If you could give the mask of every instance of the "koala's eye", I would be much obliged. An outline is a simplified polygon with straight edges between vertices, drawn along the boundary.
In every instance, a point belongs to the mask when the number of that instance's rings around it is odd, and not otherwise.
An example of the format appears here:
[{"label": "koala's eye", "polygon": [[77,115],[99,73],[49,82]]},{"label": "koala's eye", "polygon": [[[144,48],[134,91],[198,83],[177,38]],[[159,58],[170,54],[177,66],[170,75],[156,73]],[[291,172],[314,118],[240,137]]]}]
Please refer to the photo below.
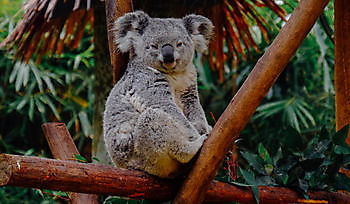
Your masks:
[{"label": "koala's eye", "polygon": [[179,47],[183,46],[183,42],[179,41],[176,46]]},{"label": "koala's eye", "polygon": [[158,49],[158,46],[156,44],[152,43],[151,46],[153,49]]}]

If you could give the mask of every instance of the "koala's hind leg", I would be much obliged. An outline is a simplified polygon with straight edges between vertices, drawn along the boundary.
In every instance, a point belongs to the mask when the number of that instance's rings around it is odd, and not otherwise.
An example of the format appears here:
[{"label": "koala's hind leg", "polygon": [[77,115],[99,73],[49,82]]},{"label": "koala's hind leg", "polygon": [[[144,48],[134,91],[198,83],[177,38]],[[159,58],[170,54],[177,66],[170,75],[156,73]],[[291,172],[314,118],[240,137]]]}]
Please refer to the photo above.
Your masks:
[{"label": "koala's hind leg", "polygon": [[172,118],[170,114],[166,113],[160,109],[156,109],[148,108],[143,112],[138,120],[133,134],[135,139],[134,150],[139,157],[143,157],[143,162],[145,166],[145,170],[151,173],[148,168],[155,168],[159,171],[169,171],[172,169],[176,169],[180,164],[189,162],[195,155],[200,148],[205,138],[204,136],[199,135],[195,128],[187,121],[180,121],[186,124],[182,124]]}]

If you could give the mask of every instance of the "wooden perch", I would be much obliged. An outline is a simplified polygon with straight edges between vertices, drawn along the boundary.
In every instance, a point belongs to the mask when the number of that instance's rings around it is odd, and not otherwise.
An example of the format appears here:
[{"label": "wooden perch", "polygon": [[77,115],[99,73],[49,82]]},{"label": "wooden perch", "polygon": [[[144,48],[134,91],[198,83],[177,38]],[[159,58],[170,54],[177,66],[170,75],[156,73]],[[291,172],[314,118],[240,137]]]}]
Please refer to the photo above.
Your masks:
[{"label": "wooden perch", "polygon": [[293,12],[287,23],[283,26],[280,32],[265,53],[259,60],[243,85],[234,97],[214,127],[203,147],[197,160],[173,202],[177,204],[200,203],[203,201],[205,193],[216,174],[228,150],[232,148],[234,142],[238,137],[241,131],[248,122],[258,106],[266,95],[297,49],[311,29],[318,17],[322,12],[329,0],[301,0]]},{"label": "wooden perch", "polygon": [[[75,154],[80,155],[69,132],[66,127],[64,123],[46,123],[42,125],[42,129],[48,143],[53,156],[57,159],[66,160],[70,160],[74,159]],[[91,194],[75,193],[71,193],[71,204],[77,204],[81,203],[84,204],[98,204],[98,195]]]},{"label": "wooden perch", "polygon": [[[89,164],[35,157],[0,154],[0,186],[7,186],[27,187],[65,191],[93,194],[104,194],[115,195],[137,199],[166,200],[173,199],[181,181],[167,180],[156,178],[140,171],[121,169],[112,167],[93,164]],[[237,202],[248,203],[254,202],[254,198],[251,192],[248,188],[237,187],[223,182],[213,181],[205,197],[205,202],[215,202],[219,203],[237,201]],[[281,188],[262,186],[259,193],[261,203],[276,203],[280,202],[287,203],[307,202],[297,193],[287,188]],[[350,195],[345,193],[337,192],[309,192],[310,199],[327,202],[338,203],[347,203],[350,199]]]}]

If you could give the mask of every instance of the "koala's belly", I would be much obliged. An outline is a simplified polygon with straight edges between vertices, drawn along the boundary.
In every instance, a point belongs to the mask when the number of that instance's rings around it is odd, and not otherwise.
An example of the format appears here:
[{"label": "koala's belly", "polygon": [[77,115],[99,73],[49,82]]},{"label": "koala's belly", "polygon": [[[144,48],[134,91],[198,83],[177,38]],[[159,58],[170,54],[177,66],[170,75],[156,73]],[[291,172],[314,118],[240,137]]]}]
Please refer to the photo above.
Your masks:
[{"label": "koala's belly", "polygon": [[141,156],[135,157],[129,161],[128,165],[130,169],[131,168],[143,170],[153,175],[155,175],[162,178],[174,178],[183,173],[183,169],[184,165],[174,160],[167,155],[157,155],[157,157],[151,159],[146,157],[149,157],[149,155],[144,155],[143,157]]}]

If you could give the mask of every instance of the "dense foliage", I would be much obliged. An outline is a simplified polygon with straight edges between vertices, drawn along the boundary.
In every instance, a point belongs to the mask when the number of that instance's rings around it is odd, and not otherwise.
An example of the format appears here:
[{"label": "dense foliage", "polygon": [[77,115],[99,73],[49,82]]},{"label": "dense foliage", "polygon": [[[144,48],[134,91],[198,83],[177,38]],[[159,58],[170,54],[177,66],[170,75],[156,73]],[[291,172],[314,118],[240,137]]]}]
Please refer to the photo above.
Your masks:
[{"label": "dense foliage", "polygon": [[[243,132],[225,161],[216,179],[241,185],[250,185],[257,196],[256,185],[275,185],[295,188],[305,195],[308,189],[336,190],[341,189],[350,190],[350,180],[338,171],[340,167],[347,169],[350,163],[350,149],[344,142],[347,128],[335,134],[334,91],[333,84],[334,46],[330,39],[326,36],[322,27],[318,22],[269,93]],[[13,62],[13,53],[0,49],[0,151],[9,153],[42,156],[51,156],[46,143],[39,126],[46,121],[62,121],[67,125],[80,151],[85,152],[89,137],[92,133],[91,126],[94,97],[93,91],[94,67],[92,35],[88,30],[77,50],[65,49],[61,56],[56,56],[54,52],[49,56],[44,56],[40,64]],[[224,83],[220,83],[218,73],[210,69],[208,61],[202,60],[199,54],[195,60],[199,74],[199,84],[201,101],[209,121],[213,125],[225,108],[234,94],[247,76],[262,54],[253,52],[247,61],[241,61],[237,66],[231,64],[229,59],[225,65]],[[52,191],[43,192],[36,189],[0,188],[0,198],[3,203],[50,203],[56,200],[64,201],[67,193]],[[0,4],[7,8],[0,11],[0,42],[11,31],[17,18],[9,17],[14,15],[18,8],[10,7],[9,1],[0,0]],[[258,29],[253,28],[256,33],[255,37],[262,51],[266,49],[267,45]],[[333,18],[333,4],[329,4],[325,12],[326,19],[331,22]],[[273,17],[271,24],[283,25],[283,22],[277,17]],[[115,203],[131,202],[111,197],[109,201]],[[269,34],[271,40],[277,35],[278,29]],[[290,12],[292,8],[284,7]],[[15,1],[19,7],[20,1]]]},{"label": "dense foliage", "polygon": [[[17,61],[13,63],[13,52],[8,52],[0,49],[0,152],[29,155],[44,156],[50,156],[50,151],[41,130],[41,123],[53,121],[61,121],[65,123],[69,129],[77,146],[82,153],[91,151],[87,148],[83,148],[88,142],[89,138],[92,134],[91,121],[92,116],[94,99],[93,88],[93,69],[94,65],[93,54],[92,33],[87,32],[79,46],[76,50],[65,49],[62,55],[58,56],[53,53],[49,56],[44,56],[39,66],[31,61],[27,64]],[[0,188],[0,197],[1,203],[13,203],[17,202],[28,203],[38,203],[40,199],[44,203],[53,202],[54,196],[49,194],[66,196],[65,192],[46,191],[47,193],[38,189]],[[21,13],[19,12],[16,17],[12,17],[19,9],[22,1],[13,1],[0,0],[2,7],[0,18],[0,41],[2,41],[13,28]]]}]

